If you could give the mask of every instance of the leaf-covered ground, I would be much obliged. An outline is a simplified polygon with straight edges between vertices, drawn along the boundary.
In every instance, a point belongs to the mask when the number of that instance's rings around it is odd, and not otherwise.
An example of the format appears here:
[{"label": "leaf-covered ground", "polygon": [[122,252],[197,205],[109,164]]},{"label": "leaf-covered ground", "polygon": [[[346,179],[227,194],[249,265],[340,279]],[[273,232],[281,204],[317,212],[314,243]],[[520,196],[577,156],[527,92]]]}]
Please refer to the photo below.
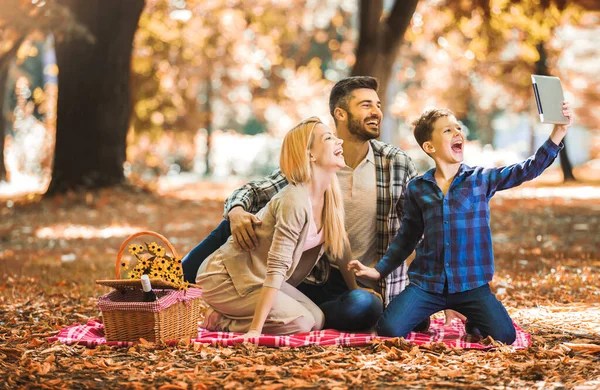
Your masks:
[{"label": "leaf-covered ground", "polygon": [[232,186],[201,183],[155,193],[118,189],[71,195],[41,201],[33,196],[14,201],[0,200],[0,388],[154,388],[169,389],[240,388],[273,389],[296,387],[303,388],[391,388],[524,388],[600,388],[600,187],[545,188],[525,187],[494,198],[492,205],[492,227],[495,241],[496,275],[492,286],[515,320],[532,335],[532,346],[526,350],[514,351],[506,347],[489,352],[448,349],[443,344],[417,348],[401,340],[374,343],[364,348],[318,347],[298,349],[275,349],[245,345],[232,348],[221,348],[183,342],[176,346],[141,344],[128,348],[99,347],[94,349],[49,343],[45,340],[64,326],[100,316],[94,300],[108,289],[94,285],[94,280],[113,277],[117,249],[127,235],[142,229],[155,230],[167,236],[183,255],[220,221],[223,197]]}]

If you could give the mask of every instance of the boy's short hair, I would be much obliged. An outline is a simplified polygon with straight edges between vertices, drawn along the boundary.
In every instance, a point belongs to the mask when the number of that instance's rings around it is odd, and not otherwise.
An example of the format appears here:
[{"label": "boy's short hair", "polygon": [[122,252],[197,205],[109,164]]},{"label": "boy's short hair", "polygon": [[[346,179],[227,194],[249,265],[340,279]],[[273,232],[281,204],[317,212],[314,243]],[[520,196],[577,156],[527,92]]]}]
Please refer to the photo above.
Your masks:
[{"label": "boy's short hair", "polygon": [[348,112],[348,105],[350,94],[355,90],[364,88],[373,90],[377,93],[378,89],[378,82],[376,78],[368,76],[353,76],[342,79],[335,84],[331,91],[329,101],[329,107],[331,116],[337,121],[334,115],[334,111],[336,107],[340,107]]},{"label": "boy's short hair", "polygon": [[417,142],[422,149],[424,143],[431,140],[432,136],[434,125],[437,119],[441,117],[454,116],[454,114],[449,109],[439,108],[433,108],[426,111],[422,113],[420,117],[411,124],[414,126],[414,135]]}]

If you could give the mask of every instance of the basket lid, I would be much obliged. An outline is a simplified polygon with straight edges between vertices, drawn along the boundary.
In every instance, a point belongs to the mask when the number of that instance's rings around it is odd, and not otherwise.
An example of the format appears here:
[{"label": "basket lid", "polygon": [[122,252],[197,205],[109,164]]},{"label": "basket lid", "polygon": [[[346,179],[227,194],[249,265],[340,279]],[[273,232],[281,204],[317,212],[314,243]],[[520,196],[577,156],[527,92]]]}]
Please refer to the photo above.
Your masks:
[{"label": "basket lid", "polygon": [[[114,279],[112,280],[97,280],[96,284],[107,286],[119,290],[130,290],[141,289],[141,279]],[[178,289],[178,286],[170,282],[166,281],[162,279],[150,279],[151,284],[153,289]],[[188,287],[201,287],[190,283]]]}]

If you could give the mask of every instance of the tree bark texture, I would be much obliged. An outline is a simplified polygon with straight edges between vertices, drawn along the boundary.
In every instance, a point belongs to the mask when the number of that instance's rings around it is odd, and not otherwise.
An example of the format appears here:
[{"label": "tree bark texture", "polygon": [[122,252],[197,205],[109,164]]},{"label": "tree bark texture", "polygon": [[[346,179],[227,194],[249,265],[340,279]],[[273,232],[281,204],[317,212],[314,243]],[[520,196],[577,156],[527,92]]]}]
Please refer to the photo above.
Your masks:
[{"label": "tree bark texture", "polygon": [[134,35],[144,6],[144,0],[60,0],[60,3],[70,8],[79,22],[87,27],[96,40],[92,44],[81,38],[59,42],[56,46],[56,56],[59,69],[56,145],[52,178],[47,194],[50,195],[76,189],[105,187],[120,184],[124,181],[123,167],[126,157],[126,139],[131,111],[130,82],[130,69]]},{"label": "tree bark texture", "polygon": [[213,87],[211,76],[212,72],[209,72],[206,78],[206,101],[204,105],[204,112],[206,135],[206,145],[205,164],[206,168],[205,172],[205,176],[212,176],[213,170],[211,160],[213,128],[212,121],[213,116],[212,109]]},{"label": "tree bark texture", "polygon": [[7,178],[6,165],[5,167],[4,156],[5,138],[6,136],[5,132],[6,124],[6,116],[4,112],[4,103],[6,92],[6,87],[8,71],[8,66],[4,66],[6,67],[0,68],[0,181],[5,181]]},{"label": "tree bark texture", "polygon": [[564,177],[563,178],[564,182],[568,182],[577,181],[573,173],[573,167],[567,152],[567,147],[566,136],[562,142],[564,146],[559,153],[559,158],[561,169],[563,173]]},{"label": "tree bark texture", "polygon": [[359,20],[360,24],[359,41],[356,53],[356,61],[352,70],[352,75],[362,75],[376,77],[379,81],[379,96],[383,104],[387,94],[387,90],[392,74],[393,66],[395,62],[411,19],[416,9],[419,0],[397,0],[388,16],[384,19],[383,10],[383,0],[361,0]]},{"label": "tree bark texture", "polygon": [[25,38],[21,37],[15,41],[13,47],[0,58],[0,181],[7,179],[7,173],[4,158],[5,139],[6,135],[5,133],[6,129],[6,114],[4,111],[5,98],[7,94],[6,88],[7,84],[8,74],[11,62],[15,57],[18,50]]}]

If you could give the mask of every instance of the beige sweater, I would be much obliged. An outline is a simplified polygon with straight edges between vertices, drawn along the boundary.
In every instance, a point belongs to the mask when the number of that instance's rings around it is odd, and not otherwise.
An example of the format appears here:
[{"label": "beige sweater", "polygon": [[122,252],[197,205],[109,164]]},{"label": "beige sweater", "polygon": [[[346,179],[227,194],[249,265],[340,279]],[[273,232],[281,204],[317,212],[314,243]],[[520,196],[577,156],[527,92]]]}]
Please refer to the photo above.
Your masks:
[{"label": "beige sweater", "polygon": [[[309,230],[309,223],[312,216],[308,191],[302,185],[288,185],[273,197],[267,205],[256,214],[263,224],[254,227],[259,241],[256,250],[248,252],[238,248],[233,244],[232,237],[206,261],[222,261],[238,293],[243,296],[254,290],[263,286],[279,289],[284,281],[294,285],[299,284],[308,274],[323,252],[322,245],[315,250],[310,250],[303,253],[304,244]],[[297,267],[299,272],[294,273]]]}]

